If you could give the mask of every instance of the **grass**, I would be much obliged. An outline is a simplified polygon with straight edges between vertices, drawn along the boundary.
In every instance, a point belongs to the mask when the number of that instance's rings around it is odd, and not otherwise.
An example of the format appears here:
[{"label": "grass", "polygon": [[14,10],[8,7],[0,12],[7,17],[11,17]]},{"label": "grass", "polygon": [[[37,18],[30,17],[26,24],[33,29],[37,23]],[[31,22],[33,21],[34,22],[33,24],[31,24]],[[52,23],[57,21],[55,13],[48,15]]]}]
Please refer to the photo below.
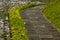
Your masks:
[{"label": "grass", "polygon": [[40,4],[24,4],[26,5],[19,6],[12,8],[9,12],[9,18],[11,30],[11,36],[12,36],[11,40],[29,40],[26,34],[27,31],[25,27],[23,19],[21,18],[20,11],[27,8],[37,6]]},{"label": "grass", "polygon": [[43,10],[44,16],[48,17],[46,18],[49,19],[49,22],[50,20],[52,24],[55,25],[55,26],[59,32],[60,30],[60,0],[57,0],[53,2],[48,4]]}]

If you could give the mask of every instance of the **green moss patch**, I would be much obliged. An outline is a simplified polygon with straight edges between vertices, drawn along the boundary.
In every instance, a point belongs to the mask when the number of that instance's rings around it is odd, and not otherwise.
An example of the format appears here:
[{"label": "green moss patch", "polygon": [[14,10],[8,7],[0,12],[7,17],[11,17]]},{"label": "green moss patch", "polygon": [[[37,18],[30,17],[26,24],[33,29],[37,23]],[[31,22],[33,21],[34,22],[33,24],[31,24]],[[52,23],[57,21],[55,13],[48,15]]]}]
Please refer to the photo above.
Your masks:
[{"label": "green moss patch", "polygon": [[24,22],[20,15],[20,11],[27,8],[35,6],[38,6],[40,4],[24,4],[26,5],[19,6],[12,8],[9,12],[9,18],[11,30],[11,35],[12,33],[11,37],[12,36],[11,40],[28,40],[26,33],[27,31],[25,27]]},{"label": "green moss patch", "polygon": [[57,0],[53,2],[48,4],[45,8],[46,9],[43,9],[44,16],[45,16],[50,20],[52,24],[56,26],[57,30],[59,30],[60,32],[60,0]]}]

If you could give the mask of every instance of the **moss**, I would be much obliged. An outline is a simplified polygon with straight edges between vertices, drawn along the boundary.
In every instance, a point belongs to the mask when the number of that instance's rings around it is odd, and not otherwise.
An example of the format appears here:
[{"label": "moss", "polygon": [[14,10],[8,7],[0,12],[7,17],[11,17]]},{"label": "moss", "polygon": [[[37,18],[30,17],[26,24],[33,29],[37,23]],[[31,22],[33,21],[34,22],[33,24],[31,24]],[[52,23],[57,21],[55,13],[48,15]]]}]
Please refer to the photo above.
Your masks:
[{"label": "moss", "polygon": [[9,18],[11,30],[12,37],[11,40],[28,40],[28,38],[26,34],[27,31],[25,27],[24,22],[20,15],[20,11],[27,8],[35,6],[38,6],[40,4],[36,5],[38,4],[24,4],[26,5],[19,6],[12,8],[9,12]]},{"label": "moss", "polygon": [[53,2],[48,4],[43,10],[44,16],[48,17],[46,18],[50,20],[53,25],[55,25],[55,26],[59,32],[60,30],[60,0],[57,0]]}]

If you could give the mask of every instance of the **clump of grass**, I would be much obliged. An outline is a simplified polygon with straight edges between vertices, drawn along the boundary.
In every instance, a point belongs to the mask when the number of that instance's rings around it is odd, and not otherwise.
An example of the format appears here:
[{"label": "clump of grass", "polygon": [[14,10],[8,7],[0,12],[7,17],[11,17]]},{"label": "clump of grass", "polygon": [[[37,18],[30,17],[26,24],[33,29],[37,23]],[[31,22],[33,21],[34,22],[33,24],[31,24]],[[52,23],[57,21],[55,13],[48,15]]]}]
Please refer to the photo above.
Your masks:
[{"label": "clump of grass", "polygon": [[57,0],[53,2],[48,4],[45,8],[46,9],[43,9],[44,16],[45,16],[50,20],[52,24],[56,26],[57,30],[59,30],[60,32],[60,0]]},{"label": "clump of grass", "polygon": [[11,40],[28,40],[28,38],[26,34],[27,31],[25,27],[24,22],[20,15],[20,11],[27,8],[35,6],[39,6],[35,4],[24,4],[26,5],[19,6],[12,8],[9,12],[9,18],[11,30],[12,37]]}]

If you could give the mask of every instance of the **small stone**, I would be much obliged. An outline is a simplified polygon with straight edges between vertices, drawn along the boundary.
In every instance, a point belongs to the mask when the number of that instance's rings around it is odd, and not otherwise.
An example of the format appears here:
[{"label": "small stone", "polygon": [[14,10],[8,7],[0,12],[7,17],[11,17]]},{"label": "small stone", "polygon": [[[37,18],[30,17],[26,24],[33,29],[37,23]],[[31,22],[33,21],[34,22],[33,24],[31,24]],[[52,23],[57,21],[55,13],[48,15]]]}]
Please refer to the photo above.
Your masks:
[{"label": "small stone", "polygon": [[26,22],[23,23],[26,24]]},{"label": "small stone", "polygon": [[0,26],[3,27],[5,25],[1,24]]},{"label": "small stone", "polygon": [[1,29],[0,32],[0,34],[3,34],[3,29]]},{"label": "small stone", "polygon": [[5,31],[8,32],[9,32],[9,28],[6,28]]},{"label": "small stone", "polygon": [[8,28],[8,26],[5,26],[5,28]]},{"label": "small stone", "polygon": [[0,22],[2,22],[1,20]]},{"label": "small stone", "polygon": [[4,40],[4,38],[0,38],[0,40]]},{"label": "small stone", "polygon": [[8,17],[6,17],[6,20],[8,20]]},{"label": "small stone", "polygon": [[9,37],[9,34],[6,36]]},{"label": "small stone", "polygon": [[0,5],[4,4],[2,3],[4,2],[0,2]]},{"label": "small stone", "polygon": [[0,23],[5,23],[2,21],[0,21]]}]

